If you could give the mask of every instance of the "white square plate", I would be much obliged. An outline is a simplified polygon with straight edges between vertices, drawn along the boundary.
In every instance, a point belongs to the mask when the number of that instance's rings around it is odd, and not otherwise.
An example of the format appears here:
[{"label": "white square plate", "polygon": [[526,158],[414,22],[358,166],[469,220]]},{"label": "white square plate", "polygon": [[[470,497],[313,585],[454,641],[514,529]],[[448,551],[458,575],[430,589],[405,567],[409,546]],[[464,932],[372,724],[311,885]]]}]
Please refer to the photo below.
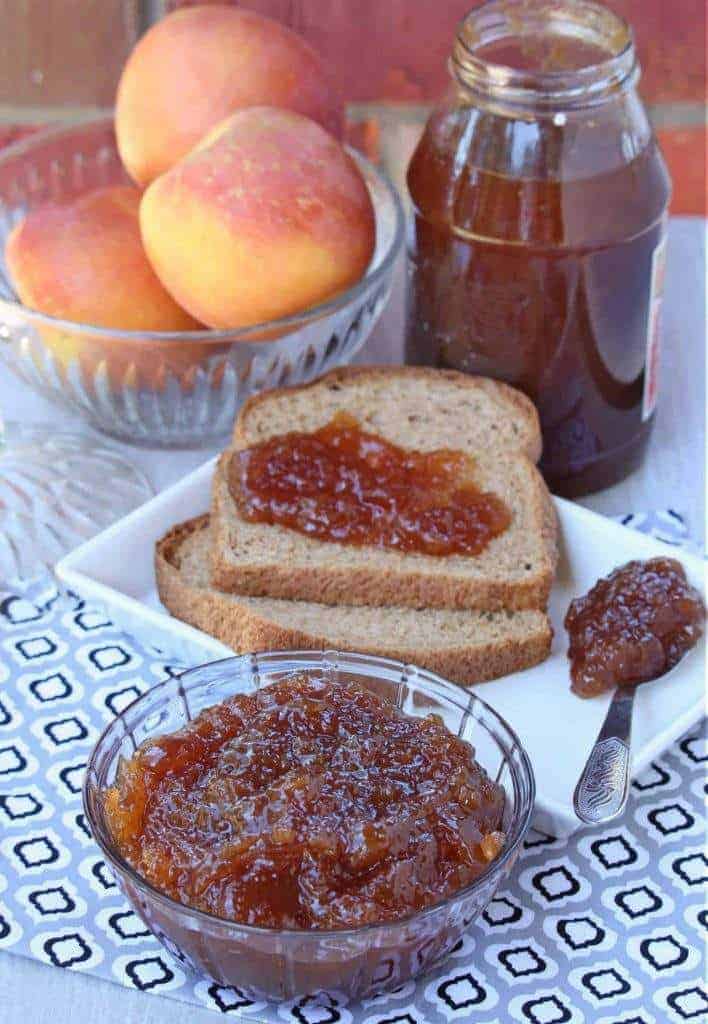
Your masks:
[{"label": "white square plate", "polygon": [[[549,609],[555,632],[551,656],[541,665],[477,687],[479,694],[514,727],[531,757],[538,785],[536,827],[560,836],[569,834],[580,826],[571,806],[574,787],[605,715],[609,696],[582,701],[570,692],[563,617],[572,598],[586,592],[601,577],[631,558],[644,559],[677,551],[655,539],[626,528],[568,501],[556,499],[561,535],[561,559]],[[62,582],[80,595],[103,606],[113,621],[131,634],[189,665],[231,655],[226,645],[169,616],[159,603],[154,580],[153,555],[155,542],[175,523],[207,511],[215,459],[210,461],[63,559],[55,571]],[[705,639],[665,679],[639,688],[635,704],[632,749],[634,774],[640,772],[664,749],[702,716],[704,703],[705,645]],[[704,567],[700,559],[678,552],[692,583],[704,592]]]}]

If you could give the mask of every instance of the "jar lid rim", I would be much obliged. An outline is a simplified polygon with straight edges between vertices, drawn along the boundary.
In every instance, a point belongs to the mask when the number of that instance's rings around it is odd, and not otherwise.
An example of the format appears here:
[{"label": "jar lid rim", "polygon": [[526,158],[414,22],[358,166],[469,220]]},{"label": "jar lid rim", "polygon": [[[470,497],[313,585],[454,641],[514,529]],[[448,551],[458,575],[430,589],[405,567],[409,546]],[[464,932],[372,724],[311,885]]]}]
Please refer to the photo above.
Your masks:
[{"label": "jar lid rim", "polygon": [[[623,85],[636,83],[639,72],[631,26],[620,15],[594,0],[488,0],[472,11],[459,23],[451,60],[453,74],[462,85],[522,105],[551,103],[555,105],[590,105],[609,92]],[[552,24],[559,39],[563,37],[589,42],[608,54],[603,59],[565,68],[519,68],[487,59],[478,52],[492,43],[534,35]]]}]

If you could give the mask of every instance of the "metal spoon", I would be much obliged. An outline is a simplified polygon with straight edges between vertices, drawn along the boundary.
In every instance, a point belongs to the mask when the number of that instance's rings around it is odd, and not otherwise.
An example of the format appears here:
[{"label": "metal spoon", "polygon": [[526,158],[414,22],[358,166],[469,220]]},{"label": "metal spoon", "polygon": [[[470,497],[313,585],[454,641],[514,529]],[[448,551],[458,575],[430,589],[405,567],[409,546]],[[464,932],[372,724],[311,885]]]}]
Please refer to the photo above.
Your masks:
[{"label": "metal spoon", "polygon": [[639,684],[631,686],[617,686],[604,721],[574,792],[573,802],[576,815],[586,824],[603,824],[619,816],[625,808],[628,796],[630,776],[630,754],[632,715],[635,692]]}]

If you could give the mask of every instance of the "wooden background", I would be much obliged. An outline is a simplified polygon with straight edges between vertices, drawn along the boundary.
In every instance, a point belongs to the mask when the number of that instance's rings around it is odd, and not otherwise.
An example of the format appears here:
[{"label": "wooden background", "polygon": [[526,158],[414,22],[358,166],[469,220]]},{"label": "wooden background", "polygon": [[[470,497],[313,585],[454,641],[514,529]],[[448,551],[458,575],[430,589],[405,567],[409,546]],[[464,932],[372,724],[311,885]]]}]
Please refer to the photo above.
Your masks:
[{"label": "wooden background", "polygon": [[[280,19],[307,37],[328,59],[347,103],[350,139],[387,165],[398,180],[430,105],[442,93],[446,82],[446,62],[457,22],[474,5],[476,0],[243,0],[242,5]],[[38,126],[110,108],[121,64],[141,31],[166,12],[191,0],[0,0],[0,142],[5,143]],[[641,88],[671,167],[675,185],[673,209],[676,213],[705,213],[706,97],[706,6],[703,0],[609,0],[609,4],[632,22],[644,71]]]}]

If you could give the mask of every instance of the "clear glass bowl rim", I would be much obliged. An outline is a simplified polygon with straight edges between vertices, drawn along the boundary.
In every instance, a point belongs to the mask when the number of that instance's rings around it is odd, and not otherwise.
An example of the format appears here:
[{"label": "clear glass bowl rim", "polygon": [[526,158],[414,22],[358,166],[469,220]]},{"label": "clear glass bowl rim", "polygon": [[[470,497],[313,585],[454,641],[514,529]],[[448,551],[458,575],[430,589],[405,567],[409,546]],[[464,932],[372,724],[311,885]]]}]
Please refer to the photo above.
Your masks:
[{"label": "clear glass bowl rim", "polygon": [[[57,318],[32,309],[19,302],[0,298],[0,315],[7,309],[11,316],[24,315],[31,324],[109,340],[113,342],[123,340],[134,343],[147,342],[206,342],[217,344],[254,341],[265,347],[280,341],[281,337],[259,339],[260,334],[276,330],[285,333],[347,307],[388,274],[403,244],[405,229],[405,216],[402,201],[396,188],[387,174],[350,146],[344,147],[354,161],[380,182],[391,199],[396,221],[391,241],[378,266],[367,270],[363,277],[351,287],[328,300],[295,314],[245,327],[226,330],[214,329],[174,332],[118,329],[93,325]],[[74,121],[54,128],[40,130],[4,148],[0,156],[0,172],[9,161],[31,154],[32,150],[83,127],[113,129],[113,117],[103,116]]]},{"label": "clear glass bowl rim", "polygon": [[[476,694],[432,672],[393,659],[350,652],[303,651],[273,651],[233,656],[191,667],[177,677],[169,676],[134,700],[104,728],[88,758],[82,790],[83,808],[92,836],[114,868],[122,874],[128,875],[132,883],[151,899],[156,900],[167,910],[192,917],[211,926],[230,927],[238,931],[261,936],[289,936],[302,939],[349,938],[419,922],[466,897],[502,868],[515,854],[529,827],[534,807],[536,791],[535,779],[530,759],[515,730],[485,701]],[[508,736],[510,753],[517,752],[528,788],[527,807],[514,809],[510,839],[499,856],[493,860],[483,872],[468,885],[442,900],[423,909],[393,920],[374,922],[354,928],[326,929],[303,929],[256,926],[220,917],[179,902],[158,889],[140,875],[114,848],[110,837],[93,815],[89,795],[89,782],[99,753],[113,731],[121,728],[126,736],[125,717],[142,701],[168,685],[180,684],[192,673],[237,663],[243,665],[256,659],[259,667],[277,668],[279,659],[285,662],[301,661],[300,669],[322,669],[324,656],[335,659],[337,669],[357,671],[360,667],[395,669],[403,675],[414,671],[416,681],[444,688],[446,697],[461,710],[476,701]],[[511,763],[509,768],[515,793],[518,789],[518,772]]]}]

